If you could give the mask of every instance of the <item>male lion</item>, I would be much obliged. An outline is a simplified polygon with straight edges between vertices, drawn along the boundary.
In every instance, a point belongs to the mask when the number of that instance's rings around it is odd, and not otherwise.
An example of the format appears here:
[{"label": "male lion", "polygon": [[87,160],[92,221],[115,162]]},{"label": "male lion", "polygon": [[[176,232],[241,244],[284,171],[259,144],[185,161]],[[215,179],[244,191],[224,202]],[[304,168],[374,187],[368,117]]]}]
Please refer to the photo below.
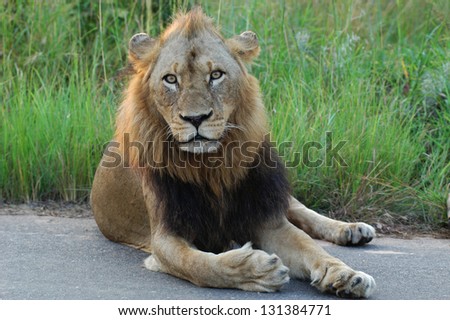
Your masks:
[{"label": "male lion", "polygon": [[371,276],[353,269],[324,251],[310,236],[342,245],[367,244],[375,235],[374,229],[365,223],[344,223],[324,217],[307,208],[291,196],[284,168],[267,138],[268,126],[257,80],[249,74],[244,64],[252,61],[260,51],[255,33],[247,31],[230,39],[224,39],[207,16],[198,8],[184,14],[180,14],[157,40],[141,33],[132,37],[129,43],[129,59],[134,71],[118,114],[114,139],[107,149],[95,176],[91,197],[92,209],[99,228],[108,239],[135,247],[151,253],[144,263],[149,270],[169,273],[201,286],[239,289],[266,292],[278,291],[291,277],[310,279],[312,285],[325,292],[333,292],[342,297],[367,297],[375,290],[375,282]]}]

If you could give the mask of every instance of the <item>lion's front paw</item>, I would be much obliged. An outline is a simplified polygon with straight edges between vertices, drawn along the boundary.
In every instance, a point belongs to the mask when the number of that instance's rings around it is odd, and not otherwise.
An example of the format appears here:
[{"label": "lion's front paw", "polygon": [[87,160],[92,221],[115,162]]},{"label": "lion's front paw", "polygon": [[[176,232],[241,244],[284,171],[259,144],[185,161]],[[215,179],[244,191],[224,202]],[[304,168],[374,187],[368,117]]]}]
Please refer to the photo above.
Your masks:
[{"label": "lion's front paw", "polygon": [[338,296],[344,298],[368,298],[374,292],[376,287],[375,280],[371,276],[359,271],[355,271],[344,265],[335,265],[337,266],[323,267],[313,272],[311,284],[324,292],[329,292],[334,293]]},{"label": "lion's front paw", "polygon": [[371,241],[376,235],[375,229],[371,226],[365,223],[357,222],[359,223],[343,223],[340,227],[339,233],[336,240],[334,242],[340,245],[363,245]]},{"label": "lion's front paw", "polygon": [[289,281],[289,269],[281,263],[281,259],[274,254],[270,255],[263,251],[259,250],[253,250],[249,242],[241,248],[229,251],[219,255],[219,259],[218,263],[221,265],[222,277],[225,277],[230,287],[236,287],[246,291],[269,292],[273,292],[281,289],[281,287]]}]

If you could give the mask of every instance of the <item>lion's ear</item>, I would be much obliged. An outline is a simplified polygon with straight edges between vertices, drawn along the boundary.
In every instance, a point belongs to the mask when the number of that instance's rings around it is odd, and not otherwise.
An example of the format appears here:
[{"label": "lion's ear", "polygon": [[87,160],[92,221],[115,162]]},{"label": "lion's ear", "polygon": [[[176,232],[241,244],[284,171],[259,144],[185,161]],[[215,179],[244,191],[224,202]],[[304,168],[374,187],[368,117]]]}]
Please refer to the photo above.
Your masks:
[{"label": "lion's ear", "polygon": [[131,63],[135,63],[142,59],[152,48],[154,45],[156,41],[149,36],[145,33],[139,33],[137,34],[136,34],[130,39],[129,44],[129,59]]},{"label": "lion's ear", "polygon": [[260,49],[257,37],[255,33],[251,31],[246,31],[241,34],[233,37],[227,40],[226,42],[231,51],[241,58],[245,62],[250,62],[259,55]]}]

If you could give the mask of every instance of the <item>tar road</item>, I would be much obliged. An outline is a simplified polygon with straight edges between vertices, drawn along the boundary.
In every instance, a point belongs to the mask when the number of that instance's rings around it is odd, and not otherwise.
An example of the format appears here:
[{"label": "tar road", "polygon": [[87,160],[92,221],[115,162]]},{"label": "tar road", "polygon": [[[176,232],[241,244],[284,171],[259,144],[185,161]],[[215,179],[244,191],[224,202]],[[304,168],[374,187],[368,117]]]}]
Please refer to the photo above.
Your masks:
[{"label": "tar road", "polygon": [[[146,253],[109,241],[102,236],[92,218],[69,218],[29,215],[0,215],[0,299],[131,299],[135,300],[158,299],[226,299],[279,300],[338,299],[332,295],[325,295],[312,288],[307,281],[291,280],[279,293],[256,293],[225,289],[199,288],[187,282],[165,274],[148,271],[143,266],[143,260],[147,257]],[[343,247],[319,241],[325,250],[338,257],[355,269],[363,271],[373,276],[377,283],[377,290],[371,299],[433,299],[446,300],[450,299],[450,240],[419,238],[408,240],[383,237],[377,237],[370,244],[360,247]]]}]

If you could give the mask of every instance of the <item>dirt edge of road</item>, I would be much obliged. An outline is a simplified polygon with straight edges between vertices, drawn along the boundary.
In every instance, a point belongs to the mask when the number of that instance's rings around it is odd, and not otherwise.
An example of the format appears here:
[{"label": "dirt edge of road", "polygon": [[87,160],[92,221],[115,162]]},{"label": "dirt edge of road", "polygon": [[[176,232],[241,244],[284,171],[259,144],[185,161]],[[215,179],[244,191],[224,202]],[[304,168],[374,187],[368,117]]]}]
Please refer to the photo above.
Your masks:
[{"label": "dirt edge of road", "polygon": [[[17,216],[24,215],[49,216],[69,218],[93,218],[92,212],[89,204],[85,202],[81,203],[48,201],[43,202],[37,202],[18,204],[4,204],[0,203],[0,215],[13,215]],[[405,224],[389,220],[381,220],[379,219],[372,221],[364,221],[374,226],[379,236],[387,236],[405,239],[410,239],[416,237],[430,237],[440,239],[450,239],[450,226],[442,226],[438,228],[426,228],[422,225],[418,224]]]}]

